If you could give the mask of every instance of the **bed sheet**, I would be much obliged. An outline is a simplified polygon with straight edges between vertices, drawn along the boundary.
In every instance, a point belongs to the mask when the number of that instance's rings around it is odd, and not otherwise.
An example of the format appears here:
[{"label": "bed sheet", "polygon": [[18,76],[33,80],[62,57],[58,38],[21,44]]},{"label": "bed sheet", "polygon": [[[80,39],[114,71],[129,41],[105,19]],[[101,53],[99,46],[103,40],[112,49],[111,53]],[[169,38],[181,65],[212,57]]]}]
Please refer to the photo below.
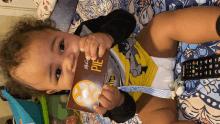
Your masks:
[{"label": "bed sheet", "polygon": [[[135,38],[138,33],[156,14],[166,11],[186,8],[196,6],[220,6],[220,0],[80,0],[77,6],[75,16],[70,27],[69,33],[73,33],[80,24],[82,22],[91,19],[96,18],[99,16],[106,15],[112,11],[116,9],[123,9],[133,14],[137,20],[137,24],[135,29],[132,34]],[[179,97],[177,102],[179,111],[179,120],[191,120],[200,124],[220,124],[220,78],[213,78],[215,79],[210,79],[187,81],[185,83],[186,91]],[[208,56],[218,54],[220,54],[220,41],[212,41],[212,42],[201,44],[188,44],[180,42],[178,47],[178,51],[176,63],[174,70],[176,79],[181,77],[181,69],[180,67],[181,63],[187,60],[195,58]],[[83,123],[92,123],[96,124],[101,123],[116,123],[106,118],[103,118],[98,115],[81,112],[82,119]],[[126,122],[126,124],[140,124],[141,122],[137,114],[135,117]]]},{"label": "bed sheet", "polygon": [[[186,87],[186,91],[179,97],[177,99],[179,114],[179,120],[190,120],[198,123],[199,124],[220,124],[220,78],[210,78],[208,79],[192,80],[183,82],[185,87]],[[193,59],[210,56],[218,54],[220,54],[220,41],[209,41],[211,42],[200,44],[188,44],[180,42],[178,48],[177,58],[176,62],[176,66],[174,69],[175,75],[175,79],[180,78],[181,76],[181,63],[187,60]],[[212,1],[208,0],[206,1],[200,1],[200,3],[196,1],[192,1],[190,5],[189,4],[185,7],[187,7],[202,5],[209,5],[218,6],[220,5],[220,1]]]},{"label": "bed sheet", "polygon": [[[199,123],[199,124],[203,123],[212,124],[220,124],[220,78],[208,78],[210,79],[205,79],[195,80],[185,81],[184,84],[186,88],[186,91],[179,97],[178,97],[179,119],[182,120],[191,120]],[[176,62],[176,66],[174,70],[175,72],[175,78],[180,78],[181,76],[181,63],[187,60],[199,58],[213,55],[220,54],[220,41],[212,41],[212,42],[201,44],[193,44],[179,43],[178,50],[177,58]]]}]

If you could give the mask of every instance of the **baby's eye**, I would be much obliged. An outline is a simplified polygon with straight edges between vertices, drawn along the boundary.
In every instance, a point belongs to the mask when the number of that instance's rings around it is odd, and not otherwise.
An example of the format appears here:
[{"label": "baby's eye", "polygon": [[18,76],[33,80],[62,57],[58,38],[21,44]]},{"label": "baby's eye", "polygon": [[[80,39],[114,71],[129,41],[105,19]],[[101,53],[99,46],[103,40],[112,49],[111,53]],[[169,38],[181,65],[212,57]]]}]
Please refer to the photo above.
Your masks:
[{"label": "baby's eye", "polygon": [[64,52],[64,47],[65,49],[64,45],[64,41],[62,41],[59,46],[60,47],[60,51],[63,52]]},{"label": "baby's eye", "polygon": [[56,75],[57,81],[61,75],[61,68],[58,68],[56,71]]}]

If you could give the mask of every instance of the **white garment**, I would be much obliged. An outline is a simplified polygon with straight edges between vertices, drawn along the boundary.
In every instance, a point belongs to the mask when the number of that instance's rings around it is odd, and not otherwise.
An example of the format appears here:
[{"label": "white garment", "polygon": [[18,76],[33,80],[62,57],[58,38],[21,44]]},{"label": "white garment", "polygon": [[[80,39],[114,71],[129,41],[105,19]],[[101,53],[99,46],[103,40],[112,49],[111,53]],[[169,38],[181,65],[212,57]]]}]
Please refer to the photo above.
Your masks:
[{"label": "white garment", "polygon": [[158,67],[158,69],[154,79],[152,83],[151,87],[159,89],[168,90],[170,90],[169,85],[168,87],[169,84],[174,82],[174,73],[173,71],[176,59],[176,57],[172,58],[162,58],[150,56],[154,62]]}]

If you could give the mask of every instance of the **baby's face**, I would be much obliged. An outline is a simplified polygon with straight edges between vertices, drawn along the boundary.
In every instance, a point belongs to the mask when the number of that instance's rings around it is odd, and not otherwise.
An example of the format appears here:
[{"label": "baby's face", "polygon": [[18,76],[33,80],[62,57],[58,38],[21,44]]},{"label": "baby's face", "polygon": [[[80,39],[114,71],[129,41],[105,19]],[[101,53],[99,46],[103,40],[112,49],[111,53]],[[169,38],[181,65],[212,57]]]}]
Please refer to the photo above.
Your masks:
[{"label": "baby's face", "polygon": [[73,82],[76,65],[77,60],[79,52],[79,42],[81,37],[63,32],[50,29],[46,29],[42,31],[35,31],[30,33],[30,39],[32,42],[28,48],[27,53],[27,57],[24,61],[19,67],[14,70],[14,73],[12,73],[12,77],[16,78],[21,81],[26,83],[31,86],[39,90],[45,91],[46,90],[48,94],[64,90],[70,90]]}]

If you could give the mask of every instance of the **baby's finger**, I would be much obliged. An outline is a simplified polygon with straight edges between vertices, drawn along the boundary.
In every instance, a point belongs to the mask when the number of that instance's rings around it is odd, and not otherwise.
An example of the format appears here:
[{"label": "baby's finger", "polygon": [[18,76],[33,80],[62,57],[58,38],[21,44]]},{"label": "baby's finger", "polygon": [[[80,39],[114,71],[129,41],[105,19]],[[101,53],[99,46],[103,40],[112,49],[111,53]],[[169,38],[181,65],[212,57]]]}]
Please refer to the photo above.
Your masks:
[{"label": "baby's finger", "polygon": [[90,46],[92,39],[92,37],[88,37],[88,38],[85,42],[84,50],[85,52],[86,59],[89,60],[91,59],[90,50]]},{"label": "baby's finger", "polygon": [[96,60],[97,58],[97,52],[98,46],[98,42],[96,42],[94,37],[93,36],[93,40],[90,45],[90,53],[92,60]]},{"label": "baby's finger", "polygon": [[111,93],[115,94],[116,90],[118,90],[117,87],[113,87],[107,84],[104,84],[102,88],[100,89],[105,89],[111,92]]},{"label": "baby's finger", "polygon": [[104,44],[100,44],[99,48],[99,52],[98,53],[99,57],[102,57],[104,54],[106,49],[106,45]]},{"label": "baby's finger", "polygon": [[106,89],[102,89],[101,92],[102,94],[108,101],[113,102],[114,100],[115,95],[110,91]]},{"label": "baby's finger", "polygon": [[80,51],[84,52],[82,51],[84,51],[85,41],[87,40],[88,36],[85,36],[81,38],[79,42]]},{"label": "baby's finger", "polygon": [[111,110],[113,107],[113,102],[109,101],[105,96],[101,94],[98,99],[100,104],[104,107],[108,109],[109,110]]},{"label": "baby's finger", "polygon": [[107,112],[107,108],[98,106],[99,105],[94,105],[93,108],[98,114],[102,114],[102,115],[106,113]]}]

